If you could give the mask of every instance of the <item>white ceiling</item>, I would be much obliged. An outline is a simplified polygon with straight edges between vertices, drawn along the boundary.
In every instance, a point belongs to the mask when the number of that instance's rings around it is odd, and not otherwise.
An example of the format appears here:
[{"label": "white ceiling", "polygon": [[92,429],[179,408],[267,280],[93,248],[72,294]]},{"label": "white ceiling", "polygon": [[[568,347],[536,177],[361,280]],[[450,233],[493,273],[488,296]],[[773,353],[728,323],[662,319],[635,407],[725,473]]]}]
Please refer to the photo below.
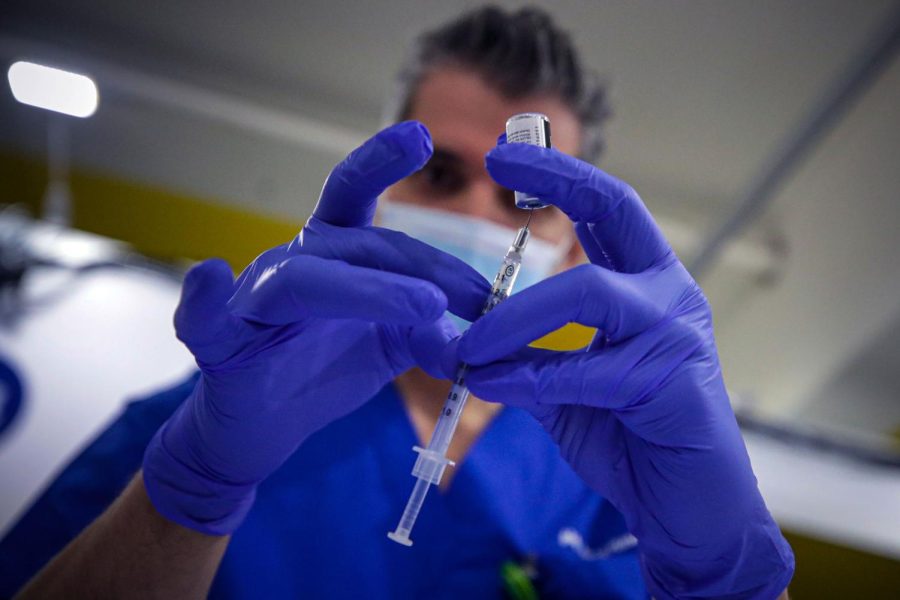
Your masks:
[{"label": "white ceiling", "polygon": [[[645,1],[544,3],[581,46],[586,61],[610,80],[615,113],[603,166],[635,184],[649,202],[679,212],[684,205],[700,213],[735,197],[792,125],[807,112],[828,83],[838,74],[890,7],[890,1],[743,2],[738,1],[669,2]],[[137,2],[117,0],[23,2],[6,0],[3,30],[59,44],[77,52],[246,96],[369,131],[377,126],[383,100],[390,94],[392,74],[410,38],[423,28],[439,23],[478,3],[408,0],[385,2],[224,2],[212,0]]]},{"label": "white ceiling", "polygon": [[[602,167],[632,183],[657,215],[678,250],[685,252],[720,220],[795,125],[804,118],[897,4],[888,0],[747,1],[731,0],[676,2],[625,0],[613,2],[562,1],[542,3],[581,46],[585,60],[610,81],[614,112]],[[396,65],[415,33],[480,3],[427,0],[382,2],[288,1],[227,2],[208,0],[139,2],[96,0],[78,2],[5,0],[0,13],[0,59],[33,56],[107,74],[110,66],[202,91],[309,122],[360,139],[377,129]],[[848,132],[827,138],[743,242],[751,245],[775,236],[789,247],[775,284],[763,289],[748,274],[723,267],[714,272],[708,289],[717,315],[727,375],[744,391],[770,397],[795,412],[808,405],[791,394],[818,395],[834,381],[850,381],[859,390],[859,361],[875,348],[888,357],[868,380],[877,381],[879,410],[900,396],[900,345],[874,341],[873,333],[900,321],[900,302],[885,281],[900,280],[900,270],[876,273],[863,267],[869,242],[889,240],[899,187],[889,165],[900,149],[900,115],[889,107],[898,94],[896,61],[892,76],[884,76],[839,125]],[[73,126],[74,159],[85,166],[302,221],[311,209],[323,179],[341,153],[197,115],[98,78],[103,101],[96,117]],[[5,94],[0,100],[0,145],[42,153],[44,114],[14,104]],[[826,207],[839,219],[847,196],[827,197],[830,191],[846,193],[846,177],[868,177],[866,188],[852,198],[882,221],[859,221],[852,229],[828,228]],[[795,325],[798,332],[844,332],[842,339],[811,335],[793,351],[788,331],[774,353],[766,326],[773,321]],[[835,301],[851,285],[885,297],[864,315],[848,312],[852,302]],[[802,267],[816,264],[814,252],[842,252],[844,272]],[[866,332],[840,353],[827,353],[827,368],[817,371],[815,349],[841,345],[854,332]],[[841,319],[842,327],[830,328],[809,297],[812,284],[831,320]],[[817,205],[824,208],[818,220],[805,218]],[[826,232],[836,244],[818,244]],[[853,155],[841,150],[852,141]],[[817,222],[822,230],[803,230]]]}]

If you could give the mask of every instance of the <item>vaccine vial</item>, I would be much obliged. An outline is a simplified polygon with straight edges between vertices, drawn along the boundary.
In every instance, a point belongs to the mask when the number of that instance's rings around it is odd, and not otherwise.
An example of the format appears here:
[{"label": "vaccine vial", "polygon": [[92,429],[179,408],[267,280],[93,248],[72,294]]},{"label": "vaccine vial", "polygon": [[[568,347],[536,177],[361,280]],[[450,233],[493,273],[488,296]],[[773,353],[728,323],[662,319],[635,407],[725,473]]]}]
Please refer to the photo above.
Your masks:
[{"label": "vaccine vial", "polygon": [[[506,121],[506,129],[507,143],[527,143],[547,148],[551,148],[550,131],[550,122],[546,115],[539,113],[522,113],[513,116]],[[522,192],[515,191],[515,203],[517,207],[524,209],[537,209],[549,206],[536,197]]]}]

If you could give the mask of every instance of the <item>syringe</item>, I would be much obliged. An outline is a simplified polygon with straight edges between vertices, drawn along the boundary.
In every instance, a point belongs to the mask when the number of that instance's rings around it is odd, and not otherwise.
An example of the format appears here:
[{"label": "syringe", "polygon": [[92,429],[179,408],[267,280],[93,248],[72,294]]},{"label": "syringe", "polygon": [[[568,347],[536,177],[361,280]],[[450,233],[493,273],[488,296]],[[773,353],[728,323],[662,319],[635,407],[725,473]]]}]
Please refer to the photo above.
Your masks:
[{"label": "syringe", "polygon": [[[412,447],[419,454],[411,474],[417,479],[397,528],[387,534],[389,538],[408,547],[413,543],[409,536],[422,507],[430,485],[439,485],[446,466],[456,464],[447,458],[446,454],[469,394],[465,381],[469,366],[463,363],[457,371],[454,381],[443,407],[433,434],[427,448]],[[522,255],[529,238],[530,232],[528,228],[533,210],[529,211],[528,222],[518,231],[513,243],[509,248],[495,277],[490,293],[482,312],[483,316],[510,295],[521,266]]]}]

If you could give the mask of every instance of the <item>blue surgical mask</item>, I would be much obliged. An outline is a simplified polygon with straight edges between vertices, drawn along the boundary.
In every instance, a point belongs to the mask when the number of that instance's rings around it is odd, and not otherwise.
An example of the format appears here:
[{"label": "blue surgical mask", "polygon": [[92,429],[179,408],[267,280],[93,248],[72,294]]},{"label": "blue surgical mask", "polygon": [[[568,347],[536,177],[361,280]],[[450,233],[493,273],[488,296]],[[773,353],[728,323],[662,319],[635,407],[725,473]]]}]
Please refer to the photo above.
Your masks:
[{"label": "blue surgical mask", "polygon": [[[505,254],[516,235],[516,230],[482,219],[458,213],[387,200],[379,198],[377,218],[380,226],[400,231],[462,260],[479,272],[489,281],[493,280]],[[557,272],[572,242],[555,245],[532,236],[524,253],[521,270],[517,278],[515,291],[519,291]],[[447,314],[463,332],[471,323],[454,315]]]}]

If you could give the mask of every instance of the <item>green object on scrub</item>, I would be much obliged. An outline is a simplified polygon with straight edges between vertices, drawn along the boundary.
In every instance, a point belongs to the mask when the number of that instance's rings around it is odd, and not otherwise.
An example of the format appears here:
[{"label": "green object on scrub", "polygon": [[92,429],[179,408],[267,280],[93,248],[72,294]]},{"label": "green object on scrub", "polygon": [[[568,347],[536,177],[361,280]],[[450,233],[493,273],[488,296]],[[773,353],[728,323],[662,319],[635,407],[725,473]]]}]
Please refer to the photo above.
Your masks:
[{"label": "green object on scrub", "polygon": [[539,600],[538,593],[526,571],[521,565],[511,561],[506,561],[501,568],[501,575],[505,589],[509,597],[514,600]]}]

